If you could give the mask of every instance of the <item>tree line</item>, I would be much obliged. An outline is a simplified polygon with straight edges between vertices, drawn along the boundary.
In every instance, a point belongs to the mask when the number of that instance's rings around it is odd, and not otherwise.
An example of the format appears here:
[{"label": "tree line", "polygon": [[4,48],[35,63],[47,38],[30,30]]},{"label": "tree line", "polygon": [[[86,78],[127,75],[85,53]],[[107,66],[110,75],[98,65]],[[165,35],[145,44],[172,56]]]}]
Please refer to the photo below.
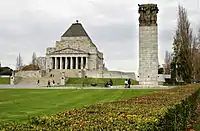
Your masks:
[{"label": "tree line", "polygon": [[177,24],[176,31],[173,40],[173,52],[171,53],[167,51],[165,52],[165,56],[164,73],[167,74],[171,74],[171,81],[174,83],[178,81],[182,81],[188,83],[195,81],[199,81],[200,79],[200,27],[197,34],[194,33],[190,22],[188,18],[187,10],[182,6],[178,5],[178,11]]},{"label": "tree line", "polygon": [[31,63],[29,65],[25,65],[23,64],[23,60],[20,54],[20,52],[16,59],[16,70],[19,71],[25,69],[25,70],[29,68],[34,69],[39,69],[38,64],[37,57],[35,52],[33,52],[32,59]]}]

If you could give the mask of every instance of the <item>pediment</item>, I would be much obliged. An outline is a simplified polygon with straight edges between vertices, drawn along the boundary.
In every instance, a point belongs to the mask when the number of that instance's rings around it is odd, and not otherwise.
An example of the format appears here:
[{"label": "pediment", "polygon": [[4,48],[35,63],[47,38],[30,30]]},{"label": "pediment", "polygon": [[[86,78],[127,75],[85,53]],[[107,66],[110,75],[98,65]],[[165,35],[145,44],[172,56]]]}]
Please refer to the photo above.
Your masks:
[{"label": "pediment", "polygon": [[63,48],[65,49],[57,50],[51,54],[86,54],[88,53],[84,51],[79,49],[67,48]]}]

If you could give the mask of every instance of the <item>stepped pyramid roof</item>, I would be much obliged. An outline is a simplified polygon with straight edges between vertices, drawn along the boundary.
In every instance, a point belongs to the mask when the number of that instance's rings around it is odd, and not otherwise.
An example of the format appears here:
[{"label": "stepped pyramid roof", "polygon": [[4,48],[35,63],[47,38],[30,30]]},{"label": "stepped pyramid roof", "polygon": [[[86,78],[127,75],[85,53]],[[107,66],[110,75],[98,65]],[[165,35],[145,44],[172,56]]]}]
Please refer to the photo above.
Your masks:
[{"label": "stepped pyramid roof", "polygon": [[79,24],[77,19],[75,24],[74,22],[62,36],[63,37],[79,37],[84,36],[89,38],[88,34],[87,33],[80,22]]}]

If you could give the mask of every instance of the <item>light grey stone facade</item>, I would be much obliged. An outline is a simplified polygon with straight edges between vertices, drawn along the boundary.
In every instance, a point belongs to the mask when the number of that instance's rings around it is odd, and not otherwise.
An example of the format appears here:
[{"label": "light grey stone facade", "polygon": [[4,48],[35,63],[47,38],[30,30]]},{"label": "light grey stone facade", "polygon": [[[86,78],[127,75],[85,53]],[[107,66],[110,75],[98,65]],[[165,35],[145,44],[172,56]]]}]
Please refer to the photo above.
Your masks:
[{"label": "light grey stone facade", "polygon": [[157,26],[140,26],[139,29],[140,34],[139,35],[139,44],[140,42],[139,49],[139,84],[144,85],[158,85],[158,52],[157,35],[158,35],[157,30]]},{"label": "light grey stone facade", "polygon": [[40,70],[46,70],[46,57],[37,57],[37,65],[39,66]]},{"label": "light grey stone facade", "polygon": [[65,73],[66,78],[67,77],[82,77],[103,78],[128,78],[135,79],[135,73],[133,72],[107,71],[109,70],[105,67],[103,53],[99,51],[80,23],[76,22],[78,23],[73,23],[66,32],[62,35],[60,40],[55,42],[55,47],[48,47],[46,50],[46,57],[40,57],[36,60],[38,60],[38,64],[41,70],[45,70],[46,72],[46,77],[44,79],[48,78],[47,76],[51,74],[55,76],[54,79],[57,78],[61,78],[60,74]]},{"label": "light grey stone facade", "polygon": [[[103,53],[99,51],[86,32],[80,23],[73,23],[69,29],[61,36],[61,40],[57,41],[56,40],[55,47],[48,47],[46,50],[46,55],[45,70],[50,71],[48,70],[57,69],[61,69],[59,70],[65,69],[69,70],[72,69],[79,70],[83,69],[90,70],[104,70]],[[42,65],[39,66],[42,67]]]},{"label": "light grey stone facade", "polygon": [[140,6],[139,10],[140,16],[139,20],[140,24],[139,29],[139,84],[142,85],[158,85],[158,38],[157,19],[156,15],[158,11],[157,5],[151,4],[145,4],[143,5],[138,5]]}]

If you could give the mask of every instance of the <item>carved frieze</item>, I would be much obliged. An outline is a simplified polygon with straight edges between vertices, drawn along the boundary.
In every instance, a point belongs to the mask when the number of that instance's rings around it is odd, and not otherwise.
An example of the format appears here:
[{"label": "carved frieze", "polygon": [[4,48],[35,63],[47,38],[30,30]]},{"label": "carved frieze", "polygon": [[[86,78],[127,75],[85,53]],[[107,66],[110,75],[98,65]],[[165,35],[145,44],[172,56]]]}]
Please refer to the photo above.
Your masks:
[{"label": "carved frieze", "polygon": [[65,49],[57,50],[51,54],[57,55],[55,54],[86,54],[87,52],[82,51],[82,50],[70,48],[63,48]]},{"label": "carved frieze", "polygon": [[139,25],[142,26],[157,26],[157,14],[159,10],[157,6],[157,4],[141,4],[143,5],[138,4],[139,8],[138,13],[140,14],[139,19]]}]

